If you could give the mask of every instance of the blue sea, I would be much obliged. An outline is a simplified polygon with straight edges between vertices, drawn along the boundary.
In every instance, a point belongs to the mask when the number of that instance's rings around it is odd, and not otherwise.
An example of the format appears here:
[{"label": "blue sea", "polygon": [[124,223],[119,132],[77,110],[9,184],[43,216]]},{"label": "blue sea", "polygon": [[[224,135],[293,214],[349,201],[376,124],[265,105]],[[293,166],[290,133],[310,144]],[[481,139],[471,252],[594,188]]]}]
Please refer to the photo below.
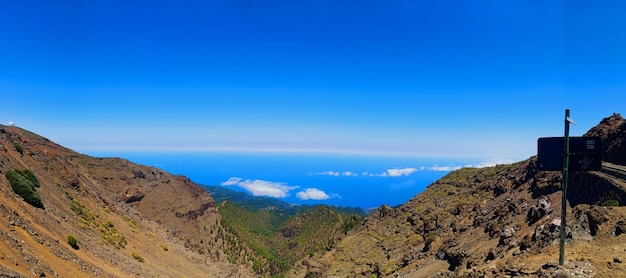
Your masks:
[{"label": "blue sea", "polygon": [[371,209],[385,204],[393,206],[405,203],[432,183],[452,170],[472,163],[465,160],[437,159],[356,155],[281,153],[201,152],[197,153],[181,152],[100,152],[87,152],[87,154],[99,157],[121,157],[136,163],[156,167],[171,173],[186,176],[196,183],[202,185],[224,186],[233,190],[247,192],[253,195],[275,197],[292,204],[324,204],[356,207]]}]

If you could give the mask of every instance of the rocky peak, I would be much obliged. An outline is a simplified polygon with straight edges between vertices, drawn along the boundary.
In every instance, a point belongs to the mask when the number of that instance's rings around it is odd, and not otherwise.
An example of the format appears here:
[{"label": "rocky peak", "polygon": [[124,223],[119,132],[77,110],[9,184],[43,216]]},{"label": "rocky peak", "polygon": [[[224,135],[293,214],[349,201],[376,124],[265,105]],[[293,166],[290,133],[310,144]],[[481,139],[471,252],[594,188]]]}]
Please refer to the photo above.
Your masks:
[{"label": "rocky peak", "polygon": [[626,138],[626,121],[620,114],[614,113],[612,116],[605,118],[596,126],[590,129],[584,136],[597,136],[602,138],[603,152],[603,161],[621,165],[626,165],[626,144],[624,142]]}]

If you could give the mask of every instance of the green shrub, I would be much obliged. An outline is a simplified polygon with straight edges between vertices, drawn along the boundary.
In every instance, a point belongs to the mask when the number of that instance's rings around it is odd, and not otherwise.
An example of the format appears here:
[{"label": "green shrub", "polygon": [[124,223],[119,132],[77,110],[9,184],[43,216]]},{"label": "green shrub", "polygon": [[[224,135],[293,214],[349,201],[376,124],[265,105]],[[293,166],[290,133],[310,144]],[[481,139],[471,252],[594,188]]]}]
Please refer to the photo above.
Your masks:
[{"label": "green shrub", "polygon": [[36,187],[41,187],[39,182],[32,171],[28,170],[8,170],[5,174],[14,192],[20,196],[28,203],[36,207],[40,208],[44,208],[43,202],[42,202],[40,194],[36,191]]},{"label": "green shrub", "polygon": [[21,154],[23,154],[23,147],[18,143],[17,142],[13,143],[13,144],[16,150],[17,151]]},{"label": "green shrub", "polygon": [[144,262],[145,262],[144,258],[138,254],[133,252],[132,254],[133,258],[134,258],[138,261],[143,263]]},{"label": "green shrub", "polygon": [[77,239],[72,235],[68,235],[67,237],[67,241],[70,246],[76,250],[80,249],[79,248],[77,244]]},{"label": "green shrub", "polygon": [[435,241],[436,237],[436,234],[434,233],[429,233],[427,236],[427,243],[431,243]]},{"label": "green shrub", "polygon": [[35,187],[39,187],[41,186],[40,183],[33,172],[30,170],[25,170],[21,173],[26,177],[32,182]]},{"label": "green shrub", "polygon": [[614,207],[619,206],[619,201],[614,199],[610,199],[612,200],[607,200],[602,203],[603,206],[610,207]]},{"label": "green shrub", "polygon": [[112,229],[101,230],[102,238],[104,240],[108,243],[112,245],[117,249],[124,248],[128,243],[125,237],[115,229],[111,228]]}]

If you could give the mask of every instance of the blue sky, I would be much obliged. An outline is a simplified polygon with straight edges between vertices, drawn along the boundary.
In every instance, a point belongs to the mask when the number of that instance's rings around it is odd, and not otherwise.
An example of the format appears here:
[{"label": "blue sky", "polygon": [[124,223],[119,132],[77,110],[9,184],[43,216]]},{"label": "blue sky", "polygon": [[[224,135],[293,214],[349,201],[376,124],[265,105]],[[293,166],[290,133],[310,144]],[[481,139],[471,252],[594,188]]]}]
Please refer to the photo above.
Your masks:
[{"label": "blue sky", "polygon": [[0,124],[14,123],[78,151],[111,150],[186,151],[207,150],[324,152],[414,156],[521,160],[535,154],[537,137],[562,136],[564,111],[568,107],[578,124],[571,129],[572,135],[580,135],[614,112],[623,113],[626,101],[626,6],[620,0],[595,3],[580,1],[231,1],[3,1],[0,6]]}]

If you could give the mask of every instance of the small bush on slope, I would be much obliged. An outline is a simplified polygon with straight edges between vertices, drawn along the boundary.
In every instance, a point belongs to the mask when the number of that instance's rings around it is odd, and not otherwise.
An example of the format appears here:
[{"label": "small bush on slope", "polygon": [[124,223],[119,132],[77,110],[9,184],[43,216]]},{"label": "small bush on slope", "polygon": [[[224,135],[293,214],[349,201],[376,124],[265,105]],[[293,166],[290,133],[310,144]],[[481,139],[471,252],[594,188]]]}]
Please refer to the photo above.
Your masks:
[{"label": "small bush on slope", "polygon": [[43,202],[42,202],[40,194],[36,191],[36,187],[40,187],[40,184],[33,172],[29,170],[10,170],[5,173],[6,178],[8,179],[11,186],[14,192],[20,196],[28,203],[36,207],[40,208],[44,208]]}]

